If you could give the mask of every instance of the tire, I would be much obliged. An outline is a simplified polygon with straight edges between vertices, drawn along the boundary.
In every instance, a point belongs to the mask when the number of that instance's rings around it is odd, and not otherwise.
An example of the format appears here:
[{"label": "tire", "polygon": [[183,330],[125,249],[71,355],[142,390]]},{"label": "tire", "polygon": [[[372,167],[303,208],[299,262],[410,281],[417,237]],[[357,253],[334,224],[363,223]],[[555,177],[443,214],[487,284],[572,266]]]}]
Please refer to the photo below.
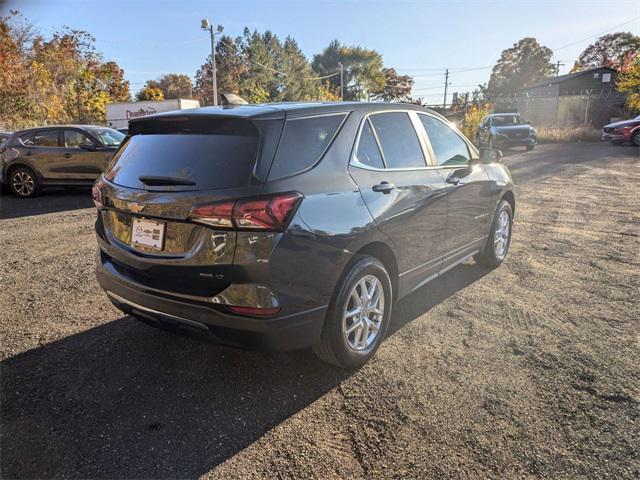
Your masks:
[{"label": "tire", "polygon": [[636,146],[640,146],[640,130],[638,130],[632,135],[631,140],[632,145]]},{"label": "tire", "polygon": [[527,145],[526,148],[527,151],[532,151],[534,149],[534,145]]},{"label": "tire", "polygon": [[39,182],[37,177],[31,169],[26,167],[20,167],[11,171],[8,181],[9,181],[9,186],[13,194],[21,198],[30,198],[37,194],[39,190]]},{"label": "tire", "polygon": [[[357,368],[365,364],[375,353],[384,339],[390,322],[393,299],[391,281],[383,264],[374,257],[358,255],[339,282],[330,304],[320,342],[313,346],[313,351],[317,357],[326,362],[345,369]],[[369,290],[373,288],[375,278],[378,290],[374,291],[373,298],[380,291],[382,302],[370,301],[373,307],[366,303],[368,309],[377,309],[381,314],[370,311],[366,315],[358,314],[347,316],[346,311],[355,311],[358,307],[357,299],[362,302],[360,295],[363,285]]]},{"label": "tire", "polygon": [[[496,210],[488,239],[482,252],[474,256],[477,263],[491,267],[497,267],[503,262],[507,255],[511,240],[513,213],[510,204],[503,199],[499,204]],[[505,232],[504,226],[501,220],[503,214],[506,214],[508,221]],[[499,248],[496,238],[498,234],[497,229],[503,241]]]}]

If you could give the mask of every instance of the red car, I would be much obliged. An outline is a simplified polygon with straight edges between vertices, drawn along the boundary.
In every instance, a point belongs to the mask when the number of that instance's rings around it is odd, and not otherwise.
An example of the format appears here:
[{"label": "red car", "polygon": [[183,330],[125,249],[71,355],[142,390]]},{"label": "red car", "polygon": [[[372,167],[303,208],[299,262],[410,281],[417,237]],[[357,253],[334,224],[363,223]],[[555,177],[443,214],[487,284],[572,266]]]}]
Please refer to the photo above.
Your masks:
[{"label": "red car", "polygon": [[636,146],[640,146],[640,115],[632,119],[618,122],[603,126],[601,139],[604,141],[609,141],[619,143],[628,142]]}]

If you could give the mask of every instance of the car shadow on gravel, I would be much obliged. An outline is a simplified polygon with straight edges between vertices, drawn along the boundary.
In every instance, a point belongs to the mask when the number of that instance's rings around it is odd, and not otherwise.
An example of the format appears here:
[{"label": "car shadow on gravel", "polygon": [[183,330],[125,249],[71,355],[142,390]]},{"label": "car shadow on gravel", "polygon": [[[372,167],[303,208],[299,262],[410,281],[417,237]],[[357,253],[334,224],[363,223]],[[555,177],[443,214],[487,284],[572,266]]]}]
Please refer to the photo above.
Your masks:
[{"label": "car shadow on gravel", "polygon": [[[195,478],[205,473],[257,440],[268,431],[324,395],[354,373],[333,368],[316,359],[310,351],[272,354],[237,350],[153,329],[126,316],[117,320],[18,355],[1,362],[2,424],[3,442],[1,472],[2,478]],[[394,315],[391,334],[486,274],[489,270],[465,263],[401,301]]]},{"label": "car shadow on gravel", "polygon": [[0,220],[45,214],[92,207],[91,190],[87,187],[75,187],[71,188],[53,188],[44,190],[38,195],[32,198],[23,199],[6,192],[4,188],[0,196]]}]

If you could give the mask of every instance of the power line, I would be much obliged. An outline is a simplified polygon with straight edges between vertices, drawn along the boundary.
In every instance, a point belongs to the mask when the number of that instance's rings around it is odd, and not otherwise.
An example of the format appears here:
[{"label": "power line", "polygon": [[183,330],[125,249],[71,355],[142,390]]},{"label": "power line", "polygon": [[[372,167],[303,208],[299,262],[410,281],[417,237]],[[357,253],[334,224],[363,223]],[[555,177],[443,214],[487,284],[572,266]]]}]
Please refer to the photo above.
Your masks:
[{"label": "power line", "polygon": [[601,32],[568,44],[552,49],[555,51],[570,47],[582,42],[602,35],[610,31],[626,25],[640,19],[640,16],[638,16],[617,26],[611,27],[606,30]]}]

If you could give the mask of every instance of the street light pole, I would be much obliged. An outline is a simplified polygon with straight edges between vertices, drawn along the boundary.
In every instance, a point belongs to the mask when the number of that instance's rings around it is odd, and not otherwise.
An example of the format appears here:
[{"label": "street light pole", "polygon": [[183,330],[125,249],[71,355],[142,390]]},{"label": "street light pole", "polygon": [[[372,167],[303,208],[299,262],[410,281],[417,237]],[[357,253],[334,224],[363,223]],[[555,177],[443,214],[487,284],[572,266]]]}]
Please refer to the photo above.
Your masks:
[{"label": "street light pole", "polygon": [[342,63],[343,62],[338,62],[338,63],[340,70],[340,100],[344,102],[344,67]]},{"label": "street light pole", "polygon": [[201,29],[210,31],[211,41],[211,51],[212,85],[213,101],[213,105],[218,106],[217,84],[217,73],[215,55],[216,44],[215,40],[215,36],[222,33],[223,29],[223,25],[218,25],[215,33],[212,25],[210,24],[208,19],[203,19],[201,23]]}]

